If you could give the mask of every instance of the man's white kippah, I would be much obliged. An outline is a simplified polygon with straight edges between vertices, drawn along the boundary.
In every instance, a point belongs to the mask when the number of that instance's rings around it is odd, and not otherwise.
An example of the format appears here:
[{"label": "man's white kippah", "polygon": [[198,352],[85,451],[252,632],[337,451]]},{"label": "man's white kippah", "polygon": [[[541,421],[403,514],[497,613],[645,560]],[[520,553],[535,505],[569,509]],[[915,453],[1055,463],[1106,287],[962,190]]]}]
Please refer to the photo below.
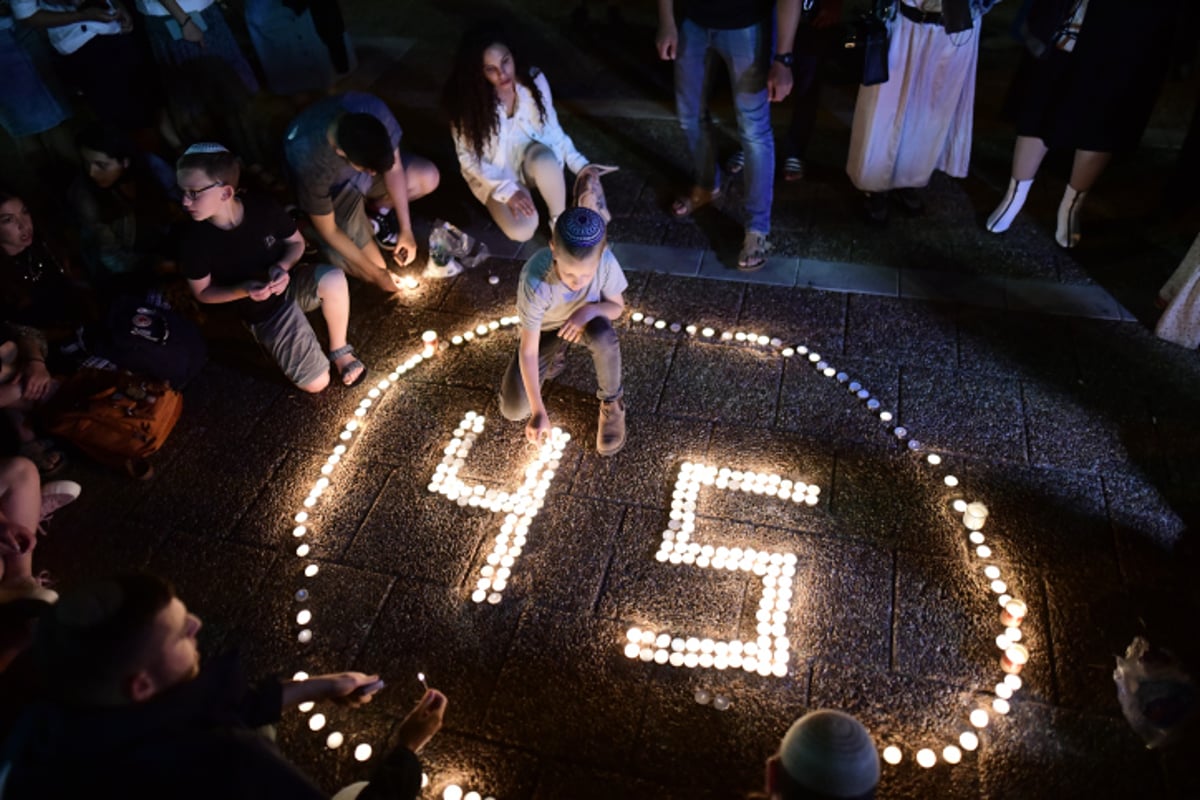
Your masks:
[{"label": "man's white kippah", "polygon": [[230,152],[227,148],[218,143],[210,142],[201,142],[192,145],[186,149],[183,155],[201,154],[224,153]]},{"label": "man's white kippah", "polygon": [[875,787],[880,777],[879,758],[870,734],[860,722],[850,715],[835,710],[819,710],[808,713],[793,724],[783,739],[779,755],[784,769],[792,779],[806,788],[832,797],[851,798],[863,795]]}]

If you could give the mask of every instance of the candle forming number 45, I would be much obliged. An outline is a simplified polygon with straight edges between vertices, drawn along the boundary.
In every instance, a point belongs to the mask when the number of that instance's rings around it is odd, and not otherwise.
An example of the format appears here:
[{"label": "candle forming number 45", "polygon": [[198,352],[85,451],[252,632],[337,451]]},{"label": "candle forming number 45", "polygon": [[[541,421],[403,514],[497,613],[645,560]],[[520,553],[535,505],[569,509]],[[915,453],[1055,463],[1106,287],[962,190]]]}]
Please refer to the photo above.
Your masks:
[{"label": "candle forming number 45", "polygon": [[[656,559],[663,564],[753,573],[761,582],[762,592],[756,616],[755,638],[716,641],[640,627],[629,628],[624,652],[628,657],[686,668],[740,669],[766,676],[785,676],[788,672],[790,642],[787,630],[797,559],[794,553],[719,546],[702,541],[696,529],[696,509],[701,486],[746,493],[803,506],[813,506],[819,502],[820,487],[777,475],[684,462],[677,476],[669,518]],[[476,603],[500,603],[513,567],[526,542],[531,523],[542,507],[570,436],[556,427],[524,471],[524,481],[513,490],[501,490],[480,484],[468,484],[458,477],[479,434],[483,431],[485,418],[469,410],[455,431],[427,488],[462,506],[483,507],[505,516],[470,598]]]}]

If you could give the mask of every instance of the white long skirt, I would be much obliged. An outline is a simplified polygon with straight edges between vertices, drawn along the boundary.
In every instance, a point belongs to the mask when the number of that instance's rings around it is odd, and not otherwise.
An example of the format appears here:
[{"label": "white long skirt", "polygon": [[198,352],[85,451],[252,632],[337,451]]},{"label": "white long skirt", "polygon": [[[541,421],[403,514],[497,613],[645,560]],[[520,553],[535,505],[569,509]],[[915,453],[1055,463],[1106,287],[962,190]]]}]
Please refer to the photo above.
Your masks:
[{"label": "white long skirt", "polygon": [[917,24],[898,14],[891,27],[889,54],[889,82],[859,89],[852,129],[847,172],[857,189],[867,192],[882,192],[897,188],[919,188],[927,185],[935,168],[955,177],[965,177],[969,166],[980,24],[978,17],[972,30],[948,36],[940,24]]},{"label": "white long skirt", "polygon": [[1156,326],[1156,334],[1161,338],[1191,349],[1200,347],[1200,237],[1197,238],[1180,265],[1159,292],[1159,296],[1167,305]]}]

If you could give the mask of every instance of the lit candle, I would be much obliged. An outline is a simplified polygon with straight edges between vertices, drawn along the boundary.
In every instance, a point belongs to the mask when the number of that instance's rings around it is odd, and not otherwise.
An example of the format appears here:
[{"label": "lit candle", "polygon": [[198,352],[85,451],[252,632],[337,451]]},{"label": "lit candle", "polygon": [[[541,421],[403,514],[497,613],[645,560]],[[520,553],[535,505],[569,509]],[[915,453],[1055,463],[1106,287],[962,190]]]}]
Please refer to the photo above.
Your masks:
[{"label": "lit candle", "polygon": [[329,734],[326,740],[326,746],[331,749],[337,749],[344,743],[344,736],[340,732],[334,731]]},{"label": "lit candle", "polygon": [[356,746],[354,754],[355,759],[361,762],[366,761],[371,758],[372,752],[371,745],[363,743]]},{"label": "lit candle", "polygon": [[989,716],[986,710],[982,709],[975,709],[970,713],[969,718],[970,722],[974,727],[982,729],[988,725],[989,720]]},{"label": "lit candle", "polygon": [[964,511],[963,521],[966,528],[973,531],[982,529],[988,516],[988,509],[983,503],[973,502],[967,505]]},{"label": "lit candle", "polygon": [[423,341],[422,355],[426,358],[432,357],[436,352],[438,341],[437,332],[430,330],[422,333],[422,343]]},{"label": "lit candle", "polygon": [[964,731],[959,738],[959,743],[963,750],[970,751],[976,750],[979,744],[978,736],[974,732],[968,731]]},{"label": "lit candle", "polygon": [[1027,606],[1025,602],[1019,599],[1011,599],[1004,607],[1000,617],[1002,624],[1008,627],[1019,627],[1027,613]]},{"label": "lit candle", "polygon": [[883,760],[890,765],[896,765],[900,763],[902,759],[902,752],[900,748],[894,745],[890,745],[883,750],[882,755]]},{"label": "lit candle", "polygon": [[1015,675],[1019,673],[1027,662],[1029,657],[1028,649],[1019,644],[1014,644],[1004,652],[1001,662],[1002,669],[1007,673]]},{"label": "lit candle", "polygon": [[916,760],[919,765],[924,768],[932,768],[936,763],[937,759],[936,755],[931,749],[923,748],[916,755]]}]

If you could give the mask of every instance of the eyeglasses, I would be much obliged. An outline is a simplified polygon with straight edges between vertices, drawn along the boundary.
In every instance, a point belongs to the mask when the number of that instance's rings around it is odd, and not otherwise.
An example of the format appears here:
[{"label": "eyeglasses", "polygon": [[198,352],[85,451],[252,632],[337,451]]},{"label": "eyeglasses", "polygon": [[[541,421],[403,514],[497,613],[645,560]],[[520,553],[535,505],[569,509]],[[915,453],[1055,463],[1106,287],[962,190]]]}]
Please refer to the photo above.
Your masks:
[{"label": "eyeglasses", "polygon": [[224,185],[222,181],[217,181],[202,188],[193,190],[191,189],[181,189],[183,199],[189,200],[194,202],[203,193],[213,188]]}]

